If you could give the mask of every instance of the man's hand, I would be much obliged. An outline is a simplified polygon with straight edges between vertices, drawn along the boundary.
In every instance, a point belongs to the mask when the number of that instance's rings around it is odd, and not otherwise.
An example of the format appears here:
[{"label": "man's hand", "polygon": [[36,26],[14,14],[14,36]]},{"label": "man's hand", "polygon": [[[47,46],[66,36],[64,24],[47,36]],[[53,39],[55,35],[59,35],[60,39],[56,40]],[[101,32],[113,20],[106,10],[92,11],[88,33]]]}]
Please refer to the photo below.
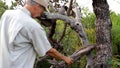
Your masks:
[{"label": "man's hand", "polygon": [[73,63],[73,59],[69,57],[66,57],[65,55],[64,61],[69,65]]},{"label": "man's hand", "polygon": [[46,53],[46,54],[58,59],[62,59],[64,61],[69,65],[73,63],[73,59],[69,57],[65,56],[57,51],[56,49],[52,48]]}]

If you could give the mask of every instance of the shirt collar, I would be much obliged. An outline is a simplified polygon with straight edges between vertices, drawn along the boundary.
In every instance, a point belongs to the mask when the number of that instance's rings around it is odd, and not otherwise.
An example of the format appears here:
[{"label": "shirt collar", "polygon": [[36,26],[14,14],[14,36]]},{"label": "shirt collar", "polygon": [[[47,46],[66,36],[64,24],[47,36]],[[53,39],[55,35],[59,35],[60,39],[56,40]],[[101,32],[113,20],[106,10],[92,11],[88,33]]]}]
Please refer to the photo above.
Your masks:
[{"label": "shirt collar", "polygon": [[21,10],[28,15],[31,16],[31,14],[29,10],[24,7],[21,7],[20,10]]}]

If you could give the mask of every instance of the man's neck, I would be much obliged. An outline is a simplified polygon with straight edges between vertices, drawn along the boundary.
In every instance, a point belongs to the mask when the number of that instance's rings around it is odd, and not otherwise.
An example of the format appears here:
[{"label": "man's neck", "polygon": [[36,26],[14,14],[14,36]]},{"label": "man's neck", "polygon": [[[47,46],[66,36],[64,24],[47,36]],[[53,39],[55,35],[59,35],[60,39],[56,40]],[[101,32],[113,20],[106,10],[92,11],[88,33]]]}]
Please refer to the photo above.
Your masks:
[{"label": "man's neck", "polygon": [[25,8],[30,12],[32,17],[34,17],[34,6],[28,5],[27,4],[23,7]]}]

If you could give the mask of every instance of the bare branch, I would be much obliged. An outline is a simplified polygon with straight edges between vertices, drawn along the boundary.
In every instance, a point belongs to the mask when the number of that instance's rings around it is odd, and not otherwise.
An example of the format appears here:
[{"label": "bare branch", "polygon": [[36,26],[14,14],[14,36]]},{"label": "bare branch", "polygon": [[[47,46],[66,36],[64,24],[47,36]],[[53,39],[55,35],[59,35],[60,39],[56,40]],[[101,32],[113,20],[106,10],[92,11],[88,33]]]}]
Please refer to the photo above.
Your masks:
[{"label": "bare branch", "polygon": [[48,36],[48,38],[52,38],[55,32],[56,24],[56,20],[52,20],[53,23],[50,29]]},{"label": "bare branch", "polygon": [[71,9],[72,11],[72,6],[73,0],[70,0],[69,9],[68,7],[67,13],[68,17],[70,14]]},{"label": "bare branch", "polygon": [[[81,58],[84,54],[85,55],[94,49],[96,45],[89,45],[87,46],[82,48],[78,51],[72,54],[70,57],[74,59],[73,60],[74,62]],[[58,63],[56,61],[55,64],[53,64],[52,68],[67,68],[67,64],[64,62],[62,61]],[[54,62],[55,61],[51,62],[54,63]]]},{"label": "bare branch", "polygon": [[62,34],[58,42],[60,43],[65,35],[67,27],[67,23],[64,23],[64,29]]},{"label": "bare branch", "polygon": [[[61,41],[65,35],[67,27],[67,23],[64,24],[64,29],[62,34],[58,42],[62,42]],[[67,12],[67,16],[71,15],[70,14],[71,9],[72,11],[72,6],[73,0],[70,0],[69,8],[68,8]]]},{"label": "bare branch", "polygon": [[[82,26],[81,19],[81,14],[77,3],[75,1],[75,8],[76,12],[75,10],[76,14],[76,20],[78,24],[79,22]],[[87,55],[87,63],[86,68],[93,68],[93,64],[92,66],[93,62],[93,58],[91,57],[93,57],[91,52],[90,51]],[[82,31],[81,30],[81,35],[82,35],[82,33],[85,38],[82,38],[82,36],[81,36],[82,44],[83,45],[89,45],[89,43],[86,33],[84,31],[83,26],[80,27]]]}]

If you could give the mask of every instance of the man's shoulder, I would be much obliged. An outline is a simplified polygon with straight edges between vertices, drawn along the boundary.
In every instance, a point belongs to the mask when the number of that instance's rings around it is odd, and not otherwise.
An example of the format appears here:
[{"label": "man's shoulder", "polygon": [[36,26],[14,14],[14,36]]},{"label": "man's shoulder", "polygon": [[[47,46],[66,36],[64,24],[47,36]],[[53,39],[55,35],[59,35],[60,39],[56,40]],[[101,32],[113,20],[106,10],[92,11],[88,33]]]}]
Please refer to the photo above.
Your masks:
[{"label": "man's shoulder", "polygon": [[15,10],[7,10],[3,13],[2,17],[13,15],[14,11]]},{"label": "man's shoulder", "polygon": [[25,18],[21,20],[19,21],[21,21],[20,24],[21,24],[25,27],[29,29],[44,29],[42,27],[35,19],[31,18]]},{"label": "man's shoulder", "polygon": [[5,13],[10,13],[16,11],[14,10],[6,10]]}]

